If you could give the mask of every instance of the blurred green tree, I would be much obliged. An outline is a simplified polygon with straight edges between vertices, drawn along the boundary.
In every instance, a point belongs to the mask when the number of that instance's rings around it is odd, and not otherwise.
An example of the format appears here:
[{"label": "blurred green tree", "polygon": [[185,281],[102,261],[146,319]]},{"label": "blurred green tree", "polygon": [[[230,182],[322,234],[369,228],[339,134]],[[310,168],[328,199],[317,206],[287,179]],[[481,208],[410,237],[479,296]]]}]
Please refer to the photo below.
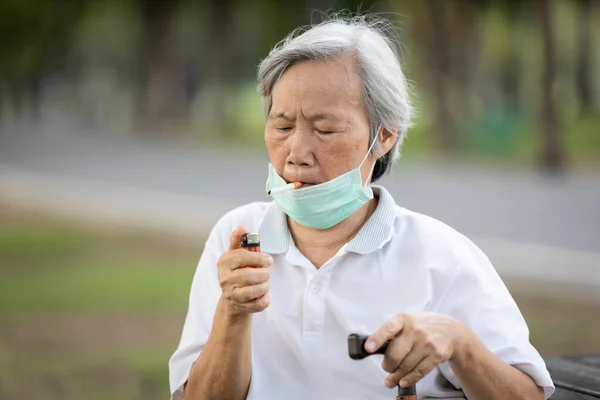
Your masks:
[{"label": "blurred green tree", "polygon": [[507,54],[500,73],[499,80],[506,96],[506,102],[511,110],[515,111],[520,110],[520,90],[521,68],[520,56],[519,52],[520,48],[520,25],[524,9],[522,0],[502,0],[495,4],[502,10],[506,23],[510,28],[505,31],[508,39]]},{"label": "blurred green tree", "polygon": [[591,0],[579,0],[578,3],[579,12],[577,60],[577,68],[576,77],[577,89],[580,105],[582,111],[592,111],[594,108],[594,93],[593,70],[592,19],[595,11],[594,8],[597,4]]},{"label": "blurred green tree", "polygon": [[540,27],[543,45],[543,57],[541,113],[541,165],[543,169],[549,172],[556,172],[560,171],[563,165],[563,154],[562,145],[559,134],[559,124],[555,96],[555,88],[557,71],[556,52],[556,41],[554,27],[553,0],[537,0],[536,4],[539,11]]},{"label": "blurred green tree", "polygon": [[175,14],[181,2],[177,0],[164,1],[146,0],[137,0],[142,20],[143,41],[139,59],[140,71],[139,76],[141,80],[138,84],[138,129],[143,132],[147,132],[153,129],[164,129],[166,123],[175,123],[179,120],[185,119],[186,101],[184,83],[184,63],[175,37]]},{"label": "blurred green tree", "polygon": [[[321,20],[321,12],[351,11],[381,13],[400,28],[403,61],[420,112],[417,128],[429,135],[423,144],[451,157],[458,151],[481,152],[486,155],[532,154],[530,140],[538,128],[539,161],[546,169],[561,168],[567,148],[574,143],[571,131],[595,124],[598,91],[594,74],[597,0],[580,0],[569,2],[506,0],[407,0],[400,2],[393,0],[257,0],[245,3],[239,0],[175,0],[169,1],[137,0],[3,0],[0,5],[0,120],[7,111],[9,119],[36,120],[41,106],[52,121],[65,120],[75,128],[163,133],[175,130],[209,140],[257,139],[263,117],[248,118],[260,113],[259,102],[252,103],[256,65],[278,41],[296,27]],[[571,96],[566,106],[557,111],[555,92]],[[565,126],[565,143],[559,131],[563,116],[566,125],[572,120],[583,121],[580,125]],[[570,118],[585,110],[593,111],[583,118]]]},{"label": "blurred green tree", "polygon": [[436,133],[439,137],[439,145],[441,150],[447,154],[453,152],[456,147],[456,120],[451,108],[452,97],[451,46],[451,30],[450,21],[453,3],[452,1],[444,1],[428,0],[427,4],[432,34],[430,46],[430,63],[433,73],[432,90],[435,106]]},{"label": "blurred green tree", "polygon": [[19,118],[26,111],[31,111],[29,118],[36,119],[39,115],[38,103],[42,80],[48,73],[59,71],[65,73],[68,48],[76,22],[80,16],[84,5],[82,0],[3,0],[0,5],[0,112],[10,110]]}]

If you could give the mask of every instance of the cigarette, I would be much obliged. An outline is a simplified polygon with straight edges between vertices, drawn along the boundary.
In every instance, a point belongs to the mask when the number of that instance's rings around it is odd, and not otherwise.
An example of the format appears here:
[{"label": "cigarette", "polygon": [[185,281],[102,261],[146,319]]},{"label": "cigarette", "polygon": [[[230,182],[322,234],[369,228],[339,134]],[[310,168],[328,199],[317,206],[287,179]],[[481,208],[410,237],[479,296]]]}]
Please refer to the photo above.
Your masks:
[{"label": "cigarette", "polygon": [[284,186],[272,189],[267,192],[267,193],[270,197],[271,195],[280,193],[300,188],[303,184],[300,182],[294,182]]}]

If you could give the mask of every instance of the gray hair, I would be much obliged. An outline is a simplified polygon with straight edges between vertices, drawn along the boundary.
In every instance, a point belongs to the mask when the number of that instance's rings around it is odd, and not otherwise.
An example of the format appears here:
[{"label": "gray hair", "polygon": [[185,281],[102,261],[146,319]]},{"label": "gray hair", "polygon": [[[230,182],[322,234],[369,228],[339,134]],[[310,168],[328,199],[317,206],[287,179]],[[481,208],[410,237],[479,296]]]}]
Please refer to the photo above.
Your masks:
[{"label": "gray hair", "polygon": [[[407,83],[401,67],[395,42],[391,37],[396,30],[392,24],[380,18],[362,16],[346,17],[335,15],[318,24],[296,29],[274,47],[258,67],[258,90],[262,99],[265,115],[268,116],[272,105],[272,89],[287,68],[294,64],[304,61],[327,61],[343,55],[352,55],[363,82],[363,98],[367,110],[370,128],[370,146],[377,138],[380,125],[391,132],[397,131],[399,137],[392,149],[376,161],[371,181],[374,182],[390,170],[394,162],[399,158],[401,145],[411,124],[412,108],[408,92]],[[382,154],[381,148],[377,142],[373,147],[374,154]]]}]

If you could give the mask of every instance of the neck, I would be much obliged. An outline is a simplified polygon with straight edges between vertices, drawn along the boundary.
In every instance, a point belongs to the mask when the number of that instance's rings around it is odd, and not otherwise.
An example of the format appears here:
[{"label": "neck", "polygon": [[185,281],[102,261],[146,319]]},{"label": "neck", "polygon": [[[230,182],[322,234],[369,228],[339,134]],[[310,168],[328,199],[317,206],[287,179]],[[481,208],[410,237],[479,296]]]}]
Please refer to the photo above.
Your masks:
[{"label": "neck", "polygon": [[302,226],[288,217],[288,226],[296,247],[318,268],[339,251],[342,246],[352,240],[360,230],[376,209],[379,199],[375,196],[352,215],[345,220],[330,228],[321,230]]}]

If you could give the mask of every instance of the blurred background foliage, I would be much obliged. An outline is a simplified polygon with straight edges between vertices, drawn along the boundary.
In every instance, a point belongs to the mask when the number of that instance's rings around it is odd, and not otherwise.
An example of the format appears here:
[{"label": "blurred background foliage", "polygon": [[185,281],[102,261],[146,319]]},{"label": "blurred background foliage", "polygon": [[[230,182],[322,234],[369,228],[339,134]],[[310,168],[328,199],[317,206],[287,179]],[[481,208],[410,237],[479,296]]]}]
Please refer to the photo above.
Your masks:
[{"label": "blurred background foliage", "polygon": [[96,135],[132,135],[157,136],[194,143],[238,143],[262,147],[263,116],[255,85],[256,66],[272,47],[295,27],[319,20],[323,10],[371,11],[388,18],[399,28],[405,72],[410,81],[418,116],[405,147],[407,156],[456,156],[536,164],[554,172],[567,165],[587,165],[600,159],[599,106],[600,26],[597,22],[600,6],[595,0],[548,1],[404,0],[316,0],[294,1],[258,0],[160,0],[4,0],[0,6],[0,125],[5,128],[39,126],[52,131],[81,131]]}]

